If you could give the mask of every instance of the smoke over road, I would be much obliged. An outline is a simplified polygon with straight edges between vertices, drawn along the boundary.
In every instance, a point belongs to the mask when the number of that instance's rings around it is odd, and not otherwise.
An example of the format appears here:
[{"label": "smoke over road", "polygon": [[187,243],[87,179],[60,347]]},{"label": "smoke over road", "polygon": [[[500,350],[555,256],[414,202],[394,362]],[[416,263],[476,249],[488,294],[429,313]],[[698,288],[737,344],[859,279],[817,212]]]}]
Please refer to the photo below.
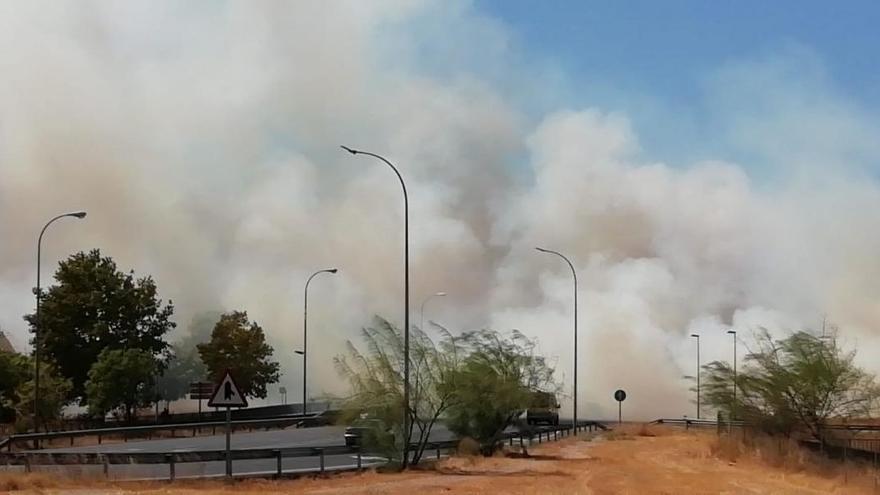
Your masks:
[{"label": "smoke over road", "polygon": [[533,251],[536,245],[562,251],[574,261],[580,281],[581,410],[591,417],[615,415],[614,389],[628,390],[627,408],[643,416],[678,415],[692,411],[683,374],[693,374],[693,332],[703,333],[703,360],[729,359],[730,341],[724,330],[817,328],[826,313],[875,372],[879,289],[880,189],[862,166],[879,158],[876,117],[859,111],[809,70],[814,61],[799,52],[722,66],[705,83],[705,104],[715,134],[760,164],[733,161],[729,154],[681,163],[661,163],[644,150],[629,115],[599,103],[573,107],[546,104],[539,91],[552,88],[558,74],[536,75],[520,66],[515,37],[501,24],[480,14],[469,2],[389,0],[380,2],[5,2],[0,7],[0,323],[18,348],[28,339],[21,315],[32,310],[36,236],[44,221],[60,212],[85,208],[88,219],[54,224],[44,244],[45,280],[56,262],[72,252],[98,247],[124,267],[155,276],[163,298],[175,301],[180,328],[201,311],[243,309],[266,329],[285,372],[282,382],[297,395],[303,283],[314,270],[338,266],[340,274],[315,280],[310,289],[311,376],[328,392],[341,391],[329,359],[376,313],[402,323],[402,200],[395,176],[382,164],[340,151],[339,143],[370,150],[394,159],[407,181],[411,200],[413,322],[423,298],[442,289],[450,296],[432,301],[425,317],[457,331],[482,327],[517,328],[540,341],[542,351],[556,360],[560,378],[571,385],[571,279],[562,261]]}]

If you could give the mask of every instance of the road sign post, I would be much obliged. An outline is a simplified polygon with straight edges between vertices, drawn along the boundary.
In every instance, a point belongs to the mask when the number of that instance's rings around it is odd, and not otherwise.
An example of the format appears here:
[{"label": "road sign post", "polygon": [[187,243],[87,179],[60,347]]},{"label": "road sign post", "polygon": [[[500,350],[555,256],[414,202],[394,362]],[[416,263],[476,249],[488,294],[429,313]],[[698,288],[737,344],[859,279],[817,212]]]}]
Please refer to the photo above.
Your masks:
[{"label": "road sign post", "polygon": [[232,474],[231,444],[231,406],[226,406],[226,422],[225,429],[226,427],[225,449],[225,469],[227,478],[231,478]]},{"label": "road sign post", "polygon": [[623,389],[619,389],[615,391],[614,396],[615,399],[618,403],[618,423],[621,424],[622,422],[622,403],[626,398],[626,393]]},{"label": "road sign post", "polygon": [[231,441],[231,407],[247,407],[247,403],[246,399],[235,382],[229,370],[226,370],[224,377],[217,385],[208,403],[208,407],[226,407],[226,438],[225,449],[226,471],[226,478],[231,480],[232,474]]},{"label": "road sign post", "polygon": [[209,382],[192,382],[190,385],[190,399],[194,400],[198,400],[198,417],[200,422],[202,419],[202,400],[209,399],[213,396],[214,388],[214,384]]}]

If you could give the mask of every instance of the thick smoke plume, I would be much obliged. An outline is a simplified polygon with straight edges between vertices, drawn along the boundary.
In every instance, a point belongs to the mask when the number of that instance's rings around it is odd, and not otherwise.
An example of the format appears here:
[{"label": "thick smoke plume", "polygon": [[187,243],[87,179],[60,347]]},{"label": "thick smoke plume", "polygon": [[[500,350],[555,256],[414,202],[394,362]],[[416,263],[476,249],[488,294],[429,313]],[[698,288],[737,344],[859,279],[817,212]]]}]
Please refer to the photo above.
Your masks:
[{"label": "thick smoke plume", "polygon": [[342,391],[329,361],[374,313],[402,324],[402,197],[394,174],[379,162],[341,152],[339,143],[370,150],[395,160],[408,182],[411,204],[413,323],[424,297],[441,290],[450,294],[427,305],[425,317],[452,329],[517,328],[540,341],[543,353],[554,358],[567,389],[571,382],[572,296],[570,273],[560,260],[535,252],[535,245],[562,251],[574,260],[580,279],[581,410],[590,417],[612,417],[614,389],[628,390],[627,410],[639,417],[692,414],[684,375],[694,373],[692,332],[703,333],[703,359],[730,359],[731,343],[724,330],[818,328],[826,314],[875,372],[880,271],[878,267],[880,190],[860,166],[880,155],[871,138],[877,120],[852,109],[822,82],[789,88],[790,64],[813,64],[801,54],[724,66],[706,82],[706,100],[720,148],[738,145],[761,164],[711,160],[664,165],[646,156],[628,116],[603,107],[533,110],[547,100],[531,93],[542,80],[519,67],[515,41],[508,31],[466,2],[388,0],[380,2],[4,2],[0,7],[0,323],[17,347],[28,346],[22,315],[33,310],[36,235],[44,222],[59,212],[86,208],[88,219],[55,224],[44,240],[44,281],[55,263],[71,252],[99,247],[123,267],[154,275],[164,298],[175,300],[180,327],[201,311],[243,309],[267,329],[285,373],[282,382],[294,394],[299,380],[303,282],[315,270],[338,266],[340,274],[314,280],[310,293],[310,342],[316,389]]}]

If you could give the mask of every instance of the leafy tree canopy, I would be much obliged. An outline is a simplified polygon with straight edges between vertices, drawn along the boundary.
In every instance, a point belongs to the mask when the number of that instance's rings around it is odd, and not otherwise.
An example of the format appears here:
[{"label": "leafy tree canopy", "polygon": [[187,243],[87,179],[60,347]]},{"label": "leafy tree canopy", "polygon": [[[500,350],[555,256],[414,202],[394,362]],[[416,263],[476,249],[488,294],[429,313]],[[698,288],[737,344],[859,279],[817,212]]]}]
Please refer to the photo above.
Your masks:
[{"label": "leafy tree canopy", "polygon": [[155,397],[155,379],[159,365],[151,353],[138,349],[129,349],[125,350],[108,348],[103,351],[90,369],[86,386],[89,410],[92,414],[102,417],[108,412],[117,408],[123,410],[126,421],[131,422],[138,407],[145,407],[152,403]]},{"label": "leafy tree canopy", "polygon": [[[73,386],[69,398],[84,398],[85,386],[91,368],[104,349],[139,349],[150,355],[162,359],[167,352],[168,346],[162,337],[176,325],[170,319],[173,313],[173,303],[164,304],[158,297],[157,288],[151,277],[135,278],[134,272],[124,273],[118,271],[116,263],[110,257],[102,257],[100,251],[96,249],[86,253],[80,252],[61,262],[54,276],[57,284],[50,287],[42,297],[40,329],[43,353],[49,359],[56,363],[62,375],[70,378]],[[36,320],[35,313],[25,317],[34,332]]]},{"label": "leafy tree canopy", "polygon": [[198,352],[210,375],[214,381],[220,381],[227,369],[231,371],[244,395],[254,397],[265,398],[267,394],[267,385],[278,382],[280,365],[271,359],[274,350],[266,341],[263,329],[255,322],[250,322],[245,311],[236,311],[222,315],[215,325],[209,342],[197,345]]}]

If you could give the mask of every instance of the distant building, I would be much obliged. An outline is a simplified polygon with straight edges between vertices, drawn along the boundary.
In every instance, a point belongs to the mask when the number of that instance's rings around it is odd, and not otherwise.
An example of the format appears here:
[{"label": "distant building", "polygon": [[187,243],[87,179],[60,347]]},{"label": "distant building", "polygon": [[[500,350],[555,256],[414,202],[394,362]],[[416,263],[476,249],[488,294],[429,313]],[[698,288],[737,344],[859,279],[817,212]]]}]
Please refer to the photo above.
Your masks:
[{"label": "distant building", "polygon": [[0,352],[15,353],[17,352],[11,343],[5,335],[1,329],[0,332]]}]

